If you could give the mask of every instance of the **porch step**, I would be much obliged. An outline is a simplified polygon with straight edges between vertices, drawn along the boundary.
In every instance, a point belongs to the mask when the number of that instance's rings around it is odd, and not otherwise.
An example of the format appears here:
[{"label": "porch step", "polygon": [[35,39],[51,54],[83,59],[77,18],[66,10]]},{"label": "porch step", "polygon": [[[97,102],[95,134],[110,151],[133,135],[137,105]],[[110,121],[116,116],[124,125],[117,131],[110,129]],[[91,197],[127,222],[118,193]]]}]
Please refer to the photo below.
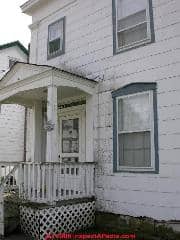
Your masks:
[{"label": "porch step", "polygon": [[24,204],[20,206],[20,223],[22,232],[29,235],[33,238],[40,240],[44,240],[47,234],[56,234],[64,232],[66,233],[70,233],[87,228],[92,227],[95,223],[95,198],[84,198],[82,199],[78,199],[66,200],[57,202],[55,206],[44,204],[38,204],[33,202]]}]

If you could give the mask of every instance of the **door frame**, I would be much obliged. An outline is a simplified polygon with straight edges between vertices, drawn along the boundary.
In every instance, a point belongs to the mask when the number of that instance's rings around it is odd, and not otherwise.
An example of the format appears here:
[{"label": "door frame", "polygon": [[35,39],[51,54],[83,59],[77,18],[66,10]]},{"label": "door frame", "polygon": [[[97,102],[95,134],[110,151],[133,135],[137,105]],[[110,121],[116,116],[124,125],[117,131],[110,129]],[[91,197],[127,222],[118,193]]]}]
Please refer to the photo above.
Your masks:
[{"label": "door frame", "polygon": [[[85,162],[86,160],[86,118],[86,105],[79,105],[81,106],[70,107],[62,109],[59,109],[58,114],[58,135],[59,151],[58,155],[61,157],[59,159],[62,163],[62,155],[69,157],[73,156],[74,157],[78,156],[79,158],[78,162]],[[62,120],[72,119],[76,119],[77,117],[79,120],[79,153],[72,153],[74,154],[68,153],[62,153],[62,140],[61,136],[62,128]]]}]

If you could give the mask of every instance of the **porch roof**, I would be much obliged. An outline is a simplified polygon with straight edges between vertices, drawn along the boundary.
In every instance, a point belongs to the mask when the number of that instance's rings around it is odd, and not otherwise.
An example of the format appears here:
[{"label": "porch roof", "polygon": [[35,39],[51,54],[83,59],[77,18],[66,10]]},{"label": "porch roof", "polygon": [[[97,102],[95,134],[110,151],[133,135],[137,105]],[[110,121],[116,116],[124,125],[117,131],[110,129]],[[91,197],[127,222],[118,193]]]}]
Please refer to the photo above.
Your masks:
[{"label": "porch roof", "polygon": [[72,73],[62,69],[57,68],[52,66],[44,65],[40,65],[20,62],[16,62],[12,68],[4,75],[0,82],[0,102],[5,103],[6,101],[14,96],[20,95],[29,91],[45,88],[49,86],[66,87],[75,88],[80,90],[88,94],[92,95],[95,91],[97,83],[96,81],[91,79],[85,78],[77,74]]}]

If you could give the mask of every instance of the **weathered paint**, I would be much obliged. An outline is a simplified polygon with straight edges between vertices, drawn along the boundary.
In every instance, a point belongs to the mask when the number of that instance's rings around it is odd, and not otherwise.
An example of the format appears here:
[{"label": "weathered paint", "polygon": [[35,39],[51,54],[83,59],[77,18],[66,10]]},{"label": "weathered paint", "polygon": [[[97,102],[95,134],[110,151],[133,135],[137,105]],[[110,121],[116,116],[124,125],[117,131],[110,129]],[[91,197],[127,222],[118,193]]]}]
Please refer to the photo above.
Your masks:
[{"label": "weathered paint", "polygon": [[[23,107],[17,105],[13,105],[3,104],[2,106],[1,104],[0,119],[0,161],[22,161],[23,159],[24,143],[24,116],[25,112]],[[2,45],[6,47],[0,49],[0,79],[9,68],[9,59],[14,58],[12,59],[16,59],[20,61],[27,61],[27,54],[18,47],[20,46],[12,45]],[[5,72],[3,71],[1,70],[5,70]]]},{"label": "weathered paint", "polygon": [[[112,11],[112,0],[73,0],[63,0],[60,5],[58,0],[55,0],[46,4],[42,1],[33,13],[31,10],[33,22],[31,26],[31,47],[30,62],[40,64],[46,64],[69,69],[97,79],[99,82],[99,87],[92,110],[94,116],[93,123],[94,129],[93,133],[94,139],[94,160],[98,162],[96,173],[96,186],[97,208],[103,211],[136,216],[146,216],[153,217],[157,219],[175,219],[180,220],[180,193],[179,188],[180,174],[180,164],[179,160],[180,148],[180,112],[179,97],[180,83],[179,79],[180,73],[179,49],[180,31],[180,2],[177,0],[152,0],[154,22],[155,42],[150,44],[115,55],[113,53],[113,34]],[[128,84],[135,82],[157,82],[157,111],[159,131],[159,174],[121,173],[113,173],[113,114],[113,104],[111,96],[111,92]],[[47,61],[47,47],[48,25],[66,15],[66,45],[65,54]]]}]

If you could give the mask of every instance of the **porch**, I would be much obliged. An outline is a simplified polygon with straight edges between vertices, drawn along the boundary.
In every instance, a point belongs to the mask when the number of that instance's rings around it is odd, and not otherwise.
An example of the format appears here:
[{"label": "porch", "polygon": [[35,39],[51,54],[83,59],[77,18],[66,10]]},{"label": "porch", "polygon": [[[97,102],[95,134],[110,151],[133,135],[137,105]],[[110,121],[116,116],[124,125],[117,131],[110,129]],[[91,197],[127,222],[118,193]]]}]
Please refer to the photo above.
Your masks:
[{"label": "porch", "polygon": [[[42,203],[53,206],[64,200],[88,198],[94,197],[94,181],[95,165],[93,161],[93,115],[94,97],[96,90],[97,83],[96,82],[50,66],[39,66],[32,64],[20,63],[16,63],[0,82],[0,104],[18,104],[25,107],[25,124],[24,147],[25,151],[24,156],[18,163],[9,163],[9,171],[4,174],[4,178],[1,184],[1,192],[4,192],[7,186],[13,185],[13,188],[18,188],[20,198],[24,201],[36,203]],[[3,217],[1,223],[3,230]],[[12,178],[13,184],[9,183]]]},{"label": "porch", "polygon": [[94,163],[20,163],[20,177],[19,181],[20,193],[21,198],[25,199],[29,201],[41,203],[53,203],[64,200],[83,198],[88,198],[94,196]]}]

